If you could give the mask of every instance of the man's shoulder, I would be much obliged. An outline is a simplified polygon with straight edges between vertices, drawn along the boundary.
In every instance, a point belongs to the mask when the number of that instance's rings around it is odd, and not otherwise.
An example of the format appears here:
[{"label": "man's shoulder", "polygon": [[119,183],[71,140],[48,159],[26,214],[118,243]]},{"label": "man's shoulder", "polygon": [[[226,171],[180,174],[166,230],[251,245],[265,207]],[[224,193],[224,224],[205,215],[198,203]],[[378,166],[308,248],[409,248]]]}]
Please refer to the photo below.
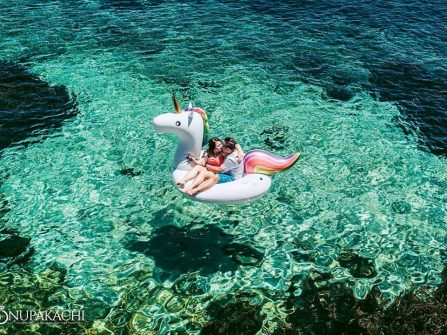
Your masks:
[{"label": "man's shoulder", "polygon": [[237,163],[237,155],[234,153],[231,154],[226,157],[226,159],[231,161]]},{"label": "man's shoulder", "polygon": [[227,169],[233,169],[238,165],[237,158],[231,154],[232,155],[228,155],[225,159],[224,162],[221,166],[222,168]]}]

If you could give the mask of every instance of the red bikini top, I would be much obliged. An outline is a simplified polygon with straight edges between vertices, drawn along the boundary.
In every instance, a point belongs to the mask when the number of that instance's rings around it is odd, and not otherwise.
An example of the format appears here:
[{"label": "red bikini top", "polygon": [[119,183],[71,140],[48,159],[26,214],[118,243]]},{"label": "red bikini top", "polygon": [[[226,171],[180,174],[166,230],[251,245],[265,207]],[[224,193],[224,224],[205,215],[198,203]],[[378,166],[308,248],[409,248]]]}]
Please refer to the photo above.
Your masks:
[{"label": "red bikini top", "polygon": [[220,156],[212,157],[207,157],[207,164],[214,166],[221,166],[223,163],[225,159],[223,155],[218,155]]}]

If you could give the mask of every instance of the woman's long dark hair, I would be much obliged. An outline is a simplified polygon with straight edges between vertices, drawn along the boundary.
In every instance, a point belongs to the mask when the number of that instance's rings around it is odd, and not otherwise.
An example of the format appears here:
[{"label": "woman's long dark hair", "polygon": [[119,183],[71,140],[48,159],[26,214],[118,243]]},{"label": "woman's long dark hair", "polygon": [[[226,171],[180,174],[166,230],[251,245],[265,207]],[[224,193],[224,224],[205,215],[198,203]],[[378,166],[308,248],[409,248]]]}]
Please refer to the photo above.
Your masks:
[{"label": "woman's long dark hair", "polygon": [[214,149],[216,148],[216,142],[222,142],[218,137],[214,137],[210,139],[209,138],[208,144],[208,148],[207,153],[209,157],[214,157],[218,156],[214,153]]}]

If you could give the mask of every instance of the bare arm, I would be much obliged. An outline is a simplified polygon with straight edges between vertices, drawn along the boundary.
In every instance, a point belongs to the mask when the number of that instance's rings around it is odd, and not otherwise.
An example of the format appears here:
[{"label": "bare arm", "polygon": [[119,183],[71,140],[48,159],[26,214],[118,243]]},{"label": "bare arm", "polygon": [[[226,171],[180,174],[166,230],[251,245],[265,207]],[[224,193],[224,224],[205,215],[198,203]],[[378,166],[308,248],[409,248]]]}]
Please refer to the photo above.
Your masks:
[{"label": "bare arm", "polygon": [[206,164],[205,166],[207,169],[208,170],[215,173],[223,172],[224,171],[221,167],[215,166],[209,165],[211,164]]},{"label": "bare arm", "polygon": [[242,157],[243,155],[244,157],[244,153],[240,145],[238,143],[237,145],[236,143],[235,148],[238,153],[238,156]]},{"label": "bare arm", "polygon": [[194,158],[192,158],[191,161],[196,165],[202,165],[202,166],[204,165],[202,161],[200,160],[198,160]]},{"label": "bare arm", "polygon": [[236,158],[237,156],[237,160],[239,163],[242,162],[244,155],[244,153],[240,145],[238,144],[236,144],[235,147],[235,151],[237,151]]},{"label": "bare arm", "polygon": [[193,156],[189,154],[188,158],[190,162],[191,161],[194,165],[200,165],[205,166],[206,159],[197,159],[193,157]]}]

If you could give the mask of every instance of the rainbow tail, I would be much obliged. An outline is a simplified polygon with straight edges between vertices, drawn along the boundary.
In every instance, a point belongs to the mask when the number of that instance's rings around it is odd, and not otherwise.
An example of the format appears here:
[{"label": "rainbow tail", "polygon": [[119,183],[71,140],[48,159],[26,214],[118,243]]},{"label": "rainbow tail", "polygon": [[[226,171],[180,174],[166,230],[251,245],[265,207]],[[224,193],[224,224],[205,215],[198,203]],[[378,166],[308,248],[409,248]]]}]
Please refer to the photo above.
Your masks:
[{"label": "rainbow tail", "polygon": [[245,154],[244,161],[244,167],[245,173],[258,173],[262,174],[271,175],[278,172],[287,170],[294,165],[300,156],[300,153],[296,153],[290,156],[286,157],[280,157],[273,154],[269,152],[262,150],[251,150]]}]

